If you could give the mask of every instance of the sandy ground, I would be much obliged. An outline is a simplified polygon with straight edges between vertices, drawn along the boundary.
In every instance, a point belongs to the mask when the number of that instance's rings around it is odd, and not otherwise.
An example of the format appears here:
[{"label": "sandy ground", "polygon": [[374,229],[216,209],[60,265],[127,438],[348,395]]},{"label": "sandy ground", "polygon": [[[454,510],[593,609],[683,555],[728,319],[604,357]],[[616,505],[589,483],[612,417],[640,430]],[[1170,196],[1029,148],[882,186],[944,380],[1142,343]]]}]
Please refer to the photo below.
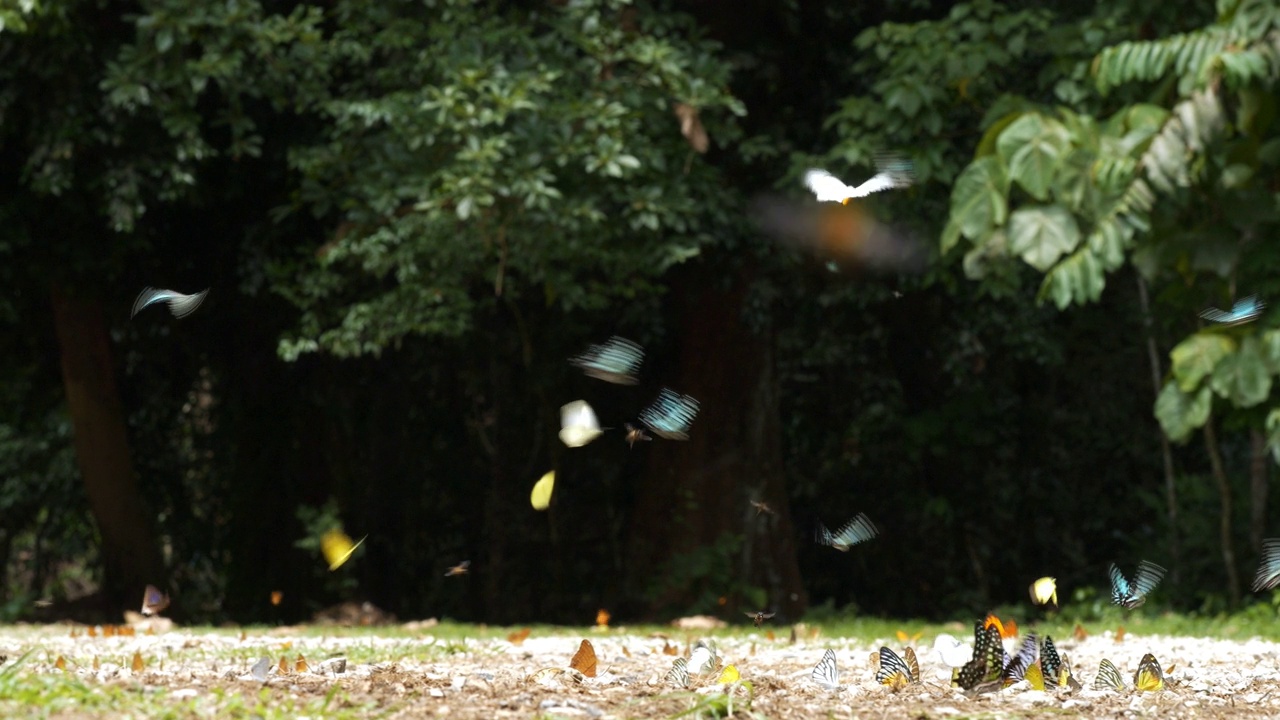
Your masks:
[{"label": "sandy ground", "polygon": [[[1118,643],[1110,633],[1057,642],[1084,688],[1074,692],[1035,692],[1024,681],[1005,690],[971,697],[949,687],[950,671],[932,650],[932,637],[916,641],[923,682],[897,692],[875,682],[870,657],[880,644],[807,634],[793,644],[782,629],[772,641],[763,632],[714,639],[722,665],[734,665],[753,690],[717,684],[718,671],[694,677],[687,691],[663,682],[677,654],[686,658],[699,633],[672,629],[666,636],[628,634],[625,629],[548,636],[538,633],[517,644],[503,639],[467,640],[435,638],[428,628],[415,637],[391,637],[337,630],[327,636],[289,627],[255,632],[171,630],[127,637],[72,637],[67,626],[0,628],[1,671],[25,651],[36,648],[18,673],[69,673],[91,687],[117,685],[175,704],[210,693],[272,699],[304,706],[340,687],[343,708],[368,708],[369,716],[477,718],[620,718],[669,717],[705,706],[712,697],[730,689],[735,697],[735,716],[779,718],[1115,717],[1280,717],[1280,644],[1261,640],[1237,641],[1128,634]],[[1113,660],[1130,687],[1141,656],[1153,652],[1167,671],[1167,689],[1157,692],[1093,690],[1093,681],[1102,658]],[[835,692],[818,687],[809,676],[827,647],[837,652],[841,688]],[[565,670],[583,638],[589,639],[599,660],[596,678]],[[272,658],[265,682],[250,670],[261,657]],[[98,717],[95,713],[70,708],[49,714],[53,717]],[[130,668],[135,653],[145,662],[140,671]],[[297,672],[296,656],[306,657],[307,669]],[[288,658],[289,673],[279,673],[280,657]],[[884,643],[900,651],[903,645],[894,639]],[[61,655],[66,669],[54,666]]]}]

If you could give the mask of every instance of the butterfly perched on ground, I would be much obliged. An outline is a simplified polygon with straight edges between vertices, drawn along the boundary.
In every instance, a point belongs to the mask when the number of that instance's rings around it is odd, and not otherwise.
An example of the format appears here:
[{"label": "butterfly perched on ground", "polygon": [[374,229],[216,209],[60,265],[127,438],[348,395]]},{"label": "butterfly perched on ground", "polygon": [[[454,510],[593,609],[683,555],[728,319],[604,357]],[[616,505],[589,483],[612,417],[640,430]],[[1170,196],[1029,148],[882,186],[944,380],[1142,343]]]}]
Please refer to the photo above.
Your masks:
[{"label": "butterfly perched on ground", "polygon": [[689,687],[690,678],[687,666],[687,661],[683,658],[676,658],[673,662],[673,666],[667,673],[664,680],[669,684],[684,688]]},{"label": "butterfly perched on ground", "polygon": [[1023,678],[1033,690],[1046,691],[1046,685],[1043,671],[1039,662],[1034,662],[1025,670]]},{"label": "butterfly perched on ground", "polygon": [[140,294],[133,305],[131,313],[131,319],[143,309],[156,302],[164,302],[168,304],[171,312],[175,318],[182,318],[196,310],[204,300],[210,289],[207,289],[195,294],[187,295],[171,290],[146,287]]},{"label": "butterfly perched on ground", "polygon": [[256,680],[264,682],[268,679],[268,675],[272,664],[271,657],[263,656],[253,665],[250,671],[252,675]]},{"label": "butterfly perched on ground", "polygon": [[1259,316],[1265,307],[1264,303],[1258,300],[1256,296],[1250,296],[1236,301],[1232,308],[1229,312],[1220,310],[1216,308],[1209,308],[1200,313],[1200,317],[1211,322],[1229,325],[1241,324],[1253,320]]},{"label": "butterfly perched on ground", "polygon": [[1027,671],[1036,661],[1039,648],[1037,637],[1034,633],[1028,633],[1024,638],[1017,652],[1005,661],[1001,674],[1001,678],[1005,686],[1021,681],[1024,677]]},{"label": "butterfly perched on ground", "polygon": [[590,346],[583,354],[570,359],[570,363],[580,368],[587,376],[615,384],[634,385],[638,382],[636,375],[643,361],[644,352],[641,346],[630,340],[617,336],[613,336],[603,344]]},{"label": "butterfly perched on ground", "polygon": [[1056,607],[1058,605],[1057,596],[1056,579],[1052,577],[1042,577],[1035,581],[1030,587],[1030,595],[1033,602],[1038,605],[1046,605],[1051,604]]},{"label": "butterfly perched on ground", "polygon": [[639,420],[657,436],[671,440],[688,440],[688,433],[699,408],[699,402],[691,396],[678,394],[667,388],[663,388],[654,402],[640,413]]},{"label": "butterfly perched on ground", "polygon": [[940,661],[945,665],[953,669],[959,668],[969,661],[972,654],[972,649],[964,643],[948,634],[944,633],[935,637],[934,646],[935,653]]},{"label": "butterfly perched on ground", "polygon": [[744,614],[753,620],[754,626],[758,628],[762,626],[763,621],[771,618],[775,616],[777,612],[769,612],[760,611],[756,612],[745,612]]},{"label": "butterfly perched on ground", "polygon": [[586,401],[578,400],[566,404],[561,407],[561,429],[558,436],[564,444],[571,448],[582,447],[596,439],[603,431],[592,408]]},{"label": "butterfly perched on ground", "polygon": [[856,187],[847,185],[830,173],[821,169],[810,169],[805,173],[804,182],[819,202],[836,202],[845,203],[849,200],[862,197],[885,190],[909,187],[914,180],[914,169],[911,162],[900,156],[889,154],[882,154],[876,158],[877,174]]},{"label": "butterfly perched on ground", "polygon": [[1261,590],[1274,588],[1280,584],[1280,538],[1263,539],[1262,546],[1262,558],[1254,581],[1251,589],[1256,592]]},{"label": "butterfly perched on ground", "polygon": [[985,625],[983,621],[977,621],[975,625],[975,640],[972,658],[954,674],[954,683],[965,690],[971,690],[982,684],[1000,680],[1004,665],[1003,658],[1004,652],[999,629],[994,625]]},{"label": "butterfly perched on ground", "polygon": [[1063,665],[1062,660],[1051,637],[1046,635],[1040,653],[1040,664],[1046,682],[1055,685],[1061,685],[1060,676]]},{"label": "butterfly perched on ground", "polygon": [[322,553],[329,564],[330,571],[335,571],[346,562],[367,537],[355,542],[341,530],[333,529],[325,533],[321,538],[321,547]]},{"label": "butterfly perched on ground", "polygon": [[889,686],[895,690],[901,689],[912,683],[920,682],[920,674],[918,662],[913,649],[909,647],[904,649],[904,654],[901,658],[890,648],[882,646],[879,651],[879,668],[876,673],[875,678],[878,683]]},{"label": "butterfly perched on ground", "polygon": [[445,574],[445,577],[448,577],[467,574],[469,570],[470,562],[469,560],[465,560],[455,566],[450,567]]},{"label": "butterfly perched on ground", "polygon": [[839,673],[835,652],[828,648],[819,662],[813,669],[811,673],[811,679],[820,686],[833,691],[839,689]]},{"label": "butterfly perched on ground", "polygon": [[709,672],[719,667],[720,662],[714,640],[698,640],[692,647],[687,665],[689,672],[693,674],[701,674]]},{"label": "butterfly perched on ground", "polygon": [[597,673],[597,657],[593,647],[589,640],[583,639],[578,649],[570,661],[570,667],[588,677],[596,677]]},{"label": "butterfly perched on ground", "polygon": [[1143,656],[1134,677],[1134,686],[1137,691],[1158,691],[1164,689],[1164,674],[1158,661],[1153,654],[1148,653]]},{"label": "butterfly perched on ground", "polygon": [[1129,609],[1137,608],[1144,603],[1147,597],[1159,583],[1166,572],[1165,568],[1145,560],[1141,560],[1133,581],[1129,582],[1114,563],[1110,565],[1110,576],[1112,588],[1112,599],[1113,603]]},{"label": "butterfly perched on ground", "polygon": [[147,585],[144,590],[144,595],[141,608],[141,615],[148,616],[160,613],[169,606],[170,602],[169,596],[161,591],[153,585]]},{"label": "butterfly perched on ground", "polygon": [[848,551],[853,545],[870,540],[878,534],[877,530],[865,514],[860,513],[834,533],[829,530],[819,520],[816,532],[816,543],[826,545],[843,552]]},{"label": "butterfly perched on ground", "polygon": [[1120,673],[1114,664],[1108,659],[1104,658],[1100,664],[1098,672],[1093,685],[1093,689],[1100,690],[1111,689],[1121,691],[1126,688],[1125,684]]}]

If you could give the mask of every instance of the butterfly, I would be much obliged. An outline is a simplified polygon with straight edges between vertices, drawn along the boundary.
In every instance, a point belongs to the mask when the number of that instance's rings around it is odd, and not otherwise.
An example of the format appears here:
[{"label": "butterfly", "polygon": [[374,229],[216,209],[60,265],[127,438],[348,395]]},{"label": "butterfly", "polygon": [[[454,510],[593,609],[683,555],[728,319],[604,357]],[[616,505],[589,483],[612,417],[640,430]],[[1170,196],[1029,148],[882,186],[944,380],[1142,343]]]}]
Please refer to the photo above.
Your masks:
[{"label": "butterfly", "polygon": [[564,444],[571,448],[578,448],[590,443],[600,435],[602,431],[594,411],[588,403],[582,400],[578,400],[566,404],[561,407],[561,429],[558,436]]},{"label": "butterfly", "polygon": [[592,345],[583,354],[570,359],[570,363],[582,369],[587,376],[615,384],[634,385],[638,382],[636,375],[643,360],[644,350],[634,342],[619,336],[614,336],[601,345]]},{"label": "butterfly", "polygon": [[329,564],[330,571],[335,571],[345,563],[359,546],[363,543],[367,536],[359,541],[353,543],[350,537],[341,530],[334,529],[325,533],[321,538],[321,547],[322,553]]},{"label": "butterfly", "polygon": [[700,154],[706,153],[709,146],[709,138],[699,118],[698,108],[685,103],[675,103],[672,109],[679,120],[681,133],[692,148]]},{"label": "butterfly", "polygon": [[872,539],[877,535],[878,531],[865,514],[860,513],[833,534],[819,521],[816,533],[816,540],[818,544],[829,546],[843,552],[847,551],[854,545]]},{"label": "butterfly", "polygon": [[588,677],[596,677],[597,673],[597,658],[592,645],[589,640],[583,639],[577,651],[570,661],[570,667]]},{"label": "butterfly", "polygon": [[665,681],[670,684],[683,688],[689,687],[690,677],[687,667],[687,663],[684,658],[676,658],[671,669],[667,673],[665,677]]},{"label": "butterfly", "polygon": [[1034,662],[1026,669],[1023,679],[1027,681],[1030,687],[1035,690],[1044,691],[1046,690],[1045,678],[1039,662]]},{"label": "butterfly", "polygon": [[828,648],[819,662],[813,669],[811,673],[812,680],[821,687],[834,691],[839,689],[839,673],[835,652]]},{"label": "butterfly", "polygon": [[717,684],[727,684],[737,682],[741,677],[740,673],[734,665],[727,665],[717,680]]},{"label": "butterfly", "polygon": [[777,513],[765,502],[755,500],[751,500],[750,503],[756,510],[756,515],[757,517],[762,514],[768,514],[772,515]]},{"label": "butterfly", "polygon": [[651,405],[640,413],[639,419],[657,436],[671,440],[687,440],[690,427],[699,409],[699,402],[690,396],[678,394],[664,387],[658,397]]},{"label": "butterfly", "polygon": [[1158,661],[1153,654],[1147,653],[1142,658],[1134,677],[1134,686],[1137,691],[1158,691],[1164,689],[1164,674]]},{"label": "butterfly", "polygon": [[1046,636],[1041,648],[1040,659],[1040,663],[1045,679],[1055,685],[1060,685],[1060,673],[1063,666],[1062,660],[1052,640],[1051,636]]},{"label": "butterfly", "polygon": [[1003,659],[1004,653],[999,630],[995,625],[985,626],[981,620],[975,624],[975,643],[972,657],[955,675],[955,683],[965,690],[974,689],[980,684],[999,680],[1004,666]]},{"label": "butterfly", "polygon": [[144,595],[142,603],[141,612],[144,616],[148,616],[159,613],[168,607],[170,603],[169,596],[161,591],[153,585],[147,585],[144,591]]},{"label": "butterfly", "polygon": [[131,311],[131,318],[147,306],[157,302],[166,302],[175,318],[182,318],[191,313],[198,308],[208,293],[209,289],[190,295],[185,295],[172,290],[145,287],[136,300]]},{"label": "butterfly", "polygon": [[531,505],[534,509],[539,511],[546,510],[549,506],[554,489],[555,479],[555,470],[546,473],[537,481],[531,491],[530,498]]},{"label": "butterfly", "polygon": [[633,448],[636,441],[650,441],[653,439],[644,430],[643,428],[629,423],[625,423],[626,435],[626,440],[629,446]]},{"label": "butterfly", "polygon": [[760,611],[755,613],[749,612],[743,613],[748,617],[753,619],[754,626],[758,628],[762,625],[763,621],[771,618],[775,616],[777,612],[768,612]]},{"label": "butterfly", "polygon": [[943,633],[936,637],[934,643],[934,650],[940,661],[945,665],[954,669],[961,667],[969,660],[972,654],[971,649],[967,645],[950,635]]},{"label": "butterfly", "polygon": [[877,174],[857,187],[849,186],[825,170],[813,169],[806,171],[804,178],[805,184],[820,202],[838,202],[845,203],[851,199],[863,197],[884,190],[908,187],[914,180],[914,167],[909,161],[897,155],[883,154],[876,158]]},{"label": "butterfly", "polygon": [[1098,672],[1093,685],[1093,689],[1100,690],[1112,689],[1119,691],[1124,690],[1126,686],[1116,666],[1108,659],[1104,658],[1100,664]]},{"label": "butterfly", "polygon": [[1012,657],[1007,659],[1002,669],[1001,678],[1005,685],[1010,685],[1023,680],[1027,671],[1036,661],[1039,645],[1035,633],[1029,633],[1024,638],[1017,652]]},{"label": "butterfly", "polygon": [[469,560],[465,560],[455,566],[453,566],[448,569],[444,576],[448,577],[467,574],[469,570],[470,562]]},{"label": "butterfly", "polygon": [[692,648],[687,665],[689,672],[696,674],[702,674],[714,670],[719,664],[716,648],[713,641],[698,640]]},{"label": "butterfly", "polygon": [[1147,595],[1154,590],[1166,573],[1166,569],[1143,559],[1139,565],[1132,584],[1125,578],[1115,564],[1111,564],[1109,572],[1112,586],[1112,602],[1129,609],[1137,608],[1145,602]]},{"label": "butterfly", "polygon": [[1200,313],[1200,317],[1211,322],[1229,325],[1241,324],[1257,318],[1265,307],[1264,303],[1258,300],[1256,296],[1250,296],[1236,301],[1229,313],[1215,308],[1209,308]]},{"label": "butterfly", "polygon": [[253,665],[250,671],[253,677],[258,680],[264,682],[267,680],[272,663],[270,657],[264,656]]},{"label": "butterfly", "polygon": [[1280,538],[1263,539],[1262,548],[1262,559],[1251,589],[1256,592],[1261,590],[1274,588],[1280,584]]},{"label": "butterfly", "polygon": [[879,668],[876,673],[875,678],[878,683],[889,686],[895,690],[899,690],[911,683],[920,682],[919,666],[914,651],[908,646],[904,651],[904,657],[899,657],[893,650],[883,645],[879,651]]},{"label": "butterfly", "polygon": [[1057,596],[1056,579],[1052,577],[1042,577],[1034,582],[1030,587],[1030,595],[1033,602],[1038,605],[1044,605],[1051,604],[1057,607],[1058,603]]}]

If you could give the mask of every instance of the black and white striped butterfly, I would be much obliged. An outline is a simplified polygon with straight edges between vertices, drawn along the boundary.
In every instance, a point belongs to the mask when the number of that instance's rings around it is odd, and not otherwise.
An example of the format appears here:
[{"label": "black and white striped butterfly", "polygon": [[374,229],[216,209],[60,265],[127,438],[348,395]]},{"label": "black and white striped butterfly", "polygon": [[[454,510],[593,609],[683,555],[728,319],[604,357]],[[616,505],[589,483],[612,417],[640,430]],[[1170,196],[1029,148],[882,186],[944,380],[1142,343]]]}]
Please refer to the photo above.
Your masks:
[{"label": "black and white striped butterfly", "polygon": [[1004,684],[1009,685],[1021,681],[1024,677],[1028,668],[1036,661],[1039,649],[1039,644],[1035,633],[1029,633],[1023,640],[1016,654],[1005,661],[1001,676]]},{"label": "black and white striped butterfly", "polygon": [[918,661],[912,648],[905,648],[903,657],[899,656],[891,649],[883,645],[879,651],[879,668],[876,673],[875,678],[878,683],[889,686],[896,690],[901,689],[911,683],[921,682]]},{"label": "black and white striped butterfly", "polygon": [[673,663],[672,667],[665,676],[665,681],[669,684],[684,688],[689,687],[690,678],[687,666],[687,661],[683,658],[676,658]]},{"label": "black and white striped butterfly", "polygon": [[1101,662],[1093,686],[1097,690],[1105,690],[1110,689],[1120,691],[1126,688],[1125,682],[1117,668],[1110,660],[1104,658]]},{"label": "black and white striped butterfly", "polygon": [[1251,589],[1256,592],[1262,590],[1275,588],[1280,582],[1280,538],[1263,539],[1262,548],[1262,558],[1254,581]]},{"label": "black and white striped butterfly", "polygon": [[671,440],[688,440],[688,433],[699,408],[699,402],[690,396],[676,393],[667,388],[663,388],[658,397],[651,405],[640,413],[639,418],[656,436]]},{"label": "black and white striped butterfly", "polygon": [[632,341],[618,336],[613,336],[603,344],[590,346],[583,354],[570,359],[570,363],[582,369],[587,376],[615,384],[634,385],[638,382],[636,375],[642,363],[644,355],[643,347]]},{"label": "black and white striped butterfly", "polygon": [[816,530],[816,543],[826,545],[843,552],[847,552],[853,545],[870,540],[878,534],[877,530],[865,514],[860,513],[833,534],[820,520]]},{"label": "black and white striped butterfly", "polygon": [[814,668],[811,673],[812,680],[821,687],[834,691],[839,689],[839,673],[835,652],[828,648],[819,662]]},{"label": "black and white striped butterfly", "polygon": [[1133,581],[1126,579],[1115,564],[1111,564],[1109,570],[1112,588],[1112,599],[1113,603],[1132,610],[1142,605],[1166,573],[1166,569],[1143,559],[1139,565]]},{"label": "black and white striped butterfly", "polygon": [[182,318],[196,310],[204,300],[210,289],[207,289],[195,294],[187,295],[171,290],[146,287],[136,299],[131,312],[131,318],[147,306],[157,302],[166,302],[175,318]]}]

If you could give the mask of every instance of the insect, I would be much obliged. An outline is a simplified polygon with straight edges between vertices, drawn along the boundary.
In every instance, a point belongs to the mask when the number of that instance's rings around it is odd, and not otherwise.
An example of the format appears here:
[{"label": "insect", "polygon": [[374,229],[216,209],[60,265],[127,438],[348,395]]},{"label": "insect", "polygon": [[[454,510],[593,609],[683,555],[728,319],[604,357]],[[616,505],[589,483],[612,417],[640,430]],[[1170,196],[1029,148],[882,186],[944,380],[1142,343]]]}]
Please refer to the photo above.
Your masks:
[{"label": "insect", "polygon": [[1132,584],[1126,579],[1115,564],[1111,564],[1109,570],[1112,587],[1112,599],[1113,603],[1129,609],[1137,608],[1145,602],[1146,598],[1160,582],[1166,572],[1165,568],[1143,559],[1139,565]]},{"label": "insect", "polygon": [[821,687],[834,691],[839,689],[839,673],[835,652],[828,648],[819,662],[813,669],[811,673],[812,680]]},{"label": "insect", "polygon": [[690,679],[686,660],[683,658],[676,658],[673,662],[672,668],[667,673],[665,677],[665,681],[670,684],[683,688],[688,688]]},{"label": "insect", "polygon": [[646,434],[643,428],[629,423],[625,423],[626,435],[626,440],[632,449],[635,443],[641,441],[651,441],[653,438]]},{"label": "insect", "polygon": [[1051,604],[1056,607],[1058,605],[1057,596],[1056,579],[1052,577],[1042,577],[1034,582],[1030,587],[1030,595],[1033,602],[1038,605],[1044,605]]},{"label": "insect", "polygon": [[1041,691],[1045,691],[1046,687],[1044,675],[1040,665],[1037,661],[1031,664],[1026,670],[1024,674],[1024,678],[1032,689]]},{"label": "insect", "polygon": [[594,411],[588,403],[582,400],[578,400],[563,405],[561,409],[561,429],[558,436],[564,444],[571,448],[582,447],[596,439],[603,432]]},{"label": "insect", "polygon": [[350,537],[341,530],[334,529],[325,533],[321,539],[321,547],[322,553],[329,564],[330,571],[335,571],[345,563],[359,546],[363,543],[367,536],[359,541],[353,543]]},{"label": "insect", "polygon": [[1036,635],[1029,632],[1024,638],[1017,652],[1011,657],[1007,659],[1003,666],[1001,676],[1004,685],[1011,685],[1024,679],[1027,670],[1036,661],[1039,645]]},{"label": "insect", "polygon": [[756,516],[766,513],[772,515],[777,513],[764,501],[751,500],[750,503],[756,510]]},{"label": "insect", "polygon": [[752,618],[755,627],[758,628],[762,626],[763,621],[772,618],[776,615],[776,612],[769,612],[759,611],[754,613],[750,612],[746,612],[744,613],[747,617]]},{"label": "insect", "polygon": [[888,189],[903,188],[910,186],[914,180],[913,164],[898,155],[884,154],[876,157],[877,174],[857,187],[847,185],[829,172],[819,169],[808,170],[804,177],[805,184],[820,202],[838,202],[845,203],[849,200],[862,197]]},{"label": "insect", "polygon": [[131,319],[143,309],[156,302],[164,302],[168,304],[171,312],[175,318],[182,318],[196,310],[204,300],[210,289],[207,289],[195,294],[187,295],[171,290],[146,287],[140,294],[133,305],[131,313]]},{"label": "insect", "polygon": [[577,651],[570,661],[570,667],[588,677],[596,677],[597,673],[597,658],[592,645],[589,640],[583,639]]},{"label": "insect", "polygon": [[935,637],[934,646],[935,653],[940,661],[945,665],[954,669],[959,668],[966,664],[973,654],[969,646],[950,635],[944,633]]},{"label": "insect", "polygon": [[455,566],[450,567],[445,574],[445,577],[448,577],[467,574],[469,570],[470,562],[469,560],[465,560]]},{"label": "insect", "polygon": [[965,690],[975,689],[979,684],[1000,680],[1004,665],[1003,660],[1004,652],[998,627],[991,625],[984,626],[981,620],[975,623],[975,642],[972,657],[955,675],[955,683]]},{"label": "insect", "polygon": [[607,382],[624,385],[635,385],[638,381],[636,375],[643,361],[644,352],[641,346],[630,340],[617,336],[613,336],[603,344],[590,346],[587,351],[580,355],[570,359],[570,363],[580,368],[588,376]]},{"label": "insect", "polygon": [[671,440],[688,440],[688,432],[699,408],[699,402],[690,396],[678,394],[667,388],[663,388],[654,402],[640,413],[639,418],[656,436]]},{"label": "insect", "polygon": [[531,506],[536,510],[540,511],[545,510],[549,507],[555,484],[555,473],[553,469],[544,474],[535,484],[531,491],[530,498]]},{"label": "insect", "polygon": [[689,672],[696,674],[702,674],[713,670],[719,666],[718,654],[713,641],[698,640],[692,648],[687,665]]},{"label": "insect", "polygon": [[875,676],[876,681],[883,685],[887,685],[896,690],[902,689],[911,683],[920,682],[919,666],[914,651],[909,647],[904,650],[904,657],[900,657],[890,648],[882,646],[879,651],[879,668]]},{"label": "insect", "polygon": [[254,678],[265,683],[272,664],[270,657],[263,656],[255,663],[251,669],[251,673]]},{"label": "insect", "polygon": [[1211,322],[1228,325],[1235,325],[1245,323],[1256,319],[1265,307],[1264,303],[1258,300],[1256,296],[1250,296],[1236,301],[1232,308],[1229,312],[1220,310],[1216,308],[1209,308],[1200,313],[1200,317]]},{"label": "insect", "polygon": [[826,545],[843,552],[847,552],[853,545],[870,540],[876,536],[878,531],[865,514],[860,513],[848,522],[833,534],[819,521],[816,533],[816,543]]},{"label": "insect", "polygon": [[1093,685],[1094,689],[1100,690],[1113,689],[1119,691],[1125,689],[1125,684],[1116,666],[1108,659],[1104,658],[1100,664],[1098,672]]},{"label": "insect", "polygon": [[1158,661],[1153,654],[1148,653],[1143,656],[1134,677],[1134,687],[1139,691],[1158,691],[1164,689],[1164,674]]},{"label": "insect", "polygon": [[1252,588],[1255,592],[1266,589],[1271,589],[1280,584],[1280,538],[1263,539],[1262,548],[1262,558]]},{"label": "insect", "polygon": [[170,603],[169,596],[161,591],[153,585],[147,585],[144,591],[144,595],[142,603],[141,612],[144,616],[148,616],[159,613],[168,607]]}]

